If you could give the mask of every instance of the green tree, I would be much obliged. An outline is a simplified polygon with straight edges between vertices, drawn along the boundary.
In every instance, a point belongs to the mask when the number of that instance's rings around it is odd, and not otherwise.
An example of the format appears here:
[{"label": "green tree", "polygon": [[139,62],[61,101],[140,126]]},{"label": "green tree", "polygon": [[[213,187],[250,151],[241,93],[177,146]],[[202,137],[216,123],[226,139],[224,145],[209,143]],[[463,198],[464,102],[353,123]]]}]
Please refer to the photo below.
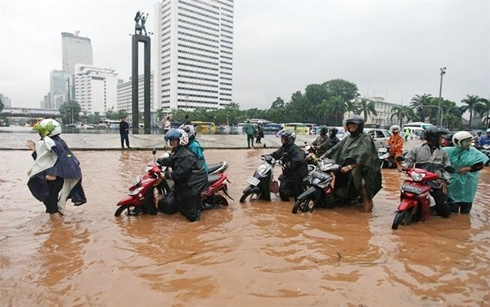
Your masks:
[{"label": "green tree", "polygon": [[428,114],[427,111],[427,105],[429,105],[431,96],[430,94],[423,94],[422,96],[418,95],[414,96],[411,101],[410,105],[415,111],[418,117],[421,122],[425,122],[425,118],[426,118]]},{"label": "green tree", "polygon": [[78,123],[79,121],[79,116],[81,109],[80,105],[74,100],[71,100],[64,103],[60,106],[60,114],[62,121],[63,125]]},{"label": "green tree", "polygon": [[364,122],[366,122],[369,115],[375,115],[376,117],[377,113],[375,107],[375,101],[371,101],[367,99],[361,99],[361,100],[358,106],[358,110],[363,114]]},{"label": "green tree", "polygon": [[345,103],[359,96],[357,85],[342,79],[334,79],[324,83],[330,96],[336,96],[340,97],[343,103]]},{"label": "green tree", "polygon": [[4,105],[1,99],[0,100],[0,112],[2,112],[4,107]]},{"label": "green tree", "polygon": [[475,112],[477,112],[484,120],[485,118],[484,127],[487,128],[489,127],[490,117],[490,99],[480,98],[480,102],[475,107]]},{"label": "green tree", "polygon": [[406,123],[414,118],[415,118],[415,113],[412,108],[411,108],[407,106],[394,106],[391,110],[392,115],[391,113],[390,119],[391,121],[395,117],[398,119],[400,128],[401,127],[403,127],[404,119],[406,119]]},{"label": "green tree", "polygon": [[461,109],[464,112],[469,111],[470,116],[469,121],[469,127],[467,128],[471,129],[472,127],[473,113],[476,106],[480,103],[481,99],[476,95],[466,95],[468,96],[460,101],[465,104],[467,105],[462,106]]}]

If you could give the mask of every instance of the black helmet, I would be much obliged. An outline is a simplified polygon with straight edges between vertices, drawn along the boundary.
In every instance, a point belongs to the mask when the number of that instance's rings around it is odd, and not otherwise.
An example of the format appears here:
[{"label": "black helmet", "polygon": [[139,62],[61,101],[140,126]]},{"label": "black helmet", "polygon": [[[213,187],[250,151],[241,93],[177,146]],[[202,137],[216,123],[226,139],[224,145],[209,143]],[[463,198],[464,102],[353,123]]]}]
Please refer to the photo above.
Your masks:
[{"label": "black helmet", "polygon": [[294,131],[288,130],[282,129],[284,130],[279,131],[276,136],[282,138],[280,139],[285,139],[288,141],[285,143],[289,144],[293,144],[294,143],[296,138],[296,134]]},{"label": "black helmet", "polygon": [[446,129],[438,127],[433,127],[435,128],[430,128],[424,131],[423,136],[423,137],[427,142],[438,146],[439,142],[440,136],[451,133]]},{"label": "black helmet", "polygon": [[336,128],[331,128],[329,131],[330,135],[332,136],[336,136],[337,132],[338,134],[338,129]]},{"label": "black helmet", "polygon": [[327,129],[325,128],[321,128],[320,133],[320,135],[326,135],[327,131]]},{"label": "black helmet", "polygon": [[354,123],[358,125],[358,128],[355,134],[362,133],[364,128],[364,120],[361,116],[357,115],[353,115],[346,120],[346,125],[350,123]]}]

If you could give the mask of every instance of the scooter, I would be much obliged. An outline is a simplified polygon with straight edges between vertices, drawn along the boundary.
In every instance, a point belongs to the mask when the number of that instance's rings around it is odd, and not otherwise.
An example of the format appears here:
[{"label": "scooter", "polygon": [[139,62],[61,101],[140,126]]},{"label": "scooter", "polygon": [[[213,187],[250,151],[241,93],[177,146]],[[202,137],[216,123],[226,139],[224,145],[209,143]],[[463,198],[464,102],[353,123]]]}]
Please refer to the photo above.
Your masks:
[{"label": "scooter", "polygon": [[[430,215],[430,207],[433,200],[430,194],[431,190],[436,187],[433,181],[439,179],[438,175],[425,169],[413,167],[404,169],[405,174],[410,178],[405,180],[404,180],[401,186],[400,201],[392,226],[393,231],[397,229],[399,225],[408,225],[413,222],[422,221],[426,220]],[[453,166],[449,166],[444,169],[452,174],[454,170]],[[400,157],[398,160],[403,161],[404,159]]]},{"label": "scooter", "polygon": [[[254,172],[253,176],[248,177],[246,181],[248,185],[243,191],[243,193],[239,201],[241,203],[255,199],[270,201],[271,199],[271,193],[275,194],[279,193],[279,185],[278,181],[274,177],[274,169],[277,164],[281,164],[281,160],[276,160],[271,156],[266,154],[261,156],[262,162],[258,166]],[[264,148],[265,150],[265,143]]]},{"label": "scooter", "polygon": [[318,207],[321,202],[327,207],[334,207],[334,201],[333,196],[335,181],[335,173],[340,169],[340,165],[336,164],[333,160],[326,159],[318,162],[317,169],[309,174],[309,188],[298,197],[292,209],[292,213],[295,214],[300,210],[302,212],[312,212],[317,205]]},{"label": "scooter", "polygon": [[[277,164],[283,168],[285,167],[281,159],[275,159],[266,153],[261,156],[262,161],[256,169],[253,176],[248,177],[246,181],[248,185],[243,191],[243,193],[240,199],[240,203],[244,203],[248,200],[251,201],[255,199],[270,201],[271,199],[271,193],[278,194],[279,192],[279,182],[274,177],[274,169]],[[313,165],[308,164],[308,175],[303,180],[303,185],[305,188],[309,180],[309,175],[317,168]],[[266,148],[266,144],[264,144],[264,152]],[[282,180],[281,176],[279,176],[279,180]]]},{"label": "scooter", "polygon": [[378,157],[380,164],[380,168],[384,168],[382,167],[388,168],[392,168],[396,165],[393,157],[389,151],[388,148],[384,147],[380,147],[379,149],[378,147]]},{"label": "scooter", "polygon": [[[172,191],[173,183],[171,180],[163,179],[161,174],[168,170],[168,166],[165,166],[164,159],[170,155],[164,152],[161,159],[156,159],[156,151],[155,147],[152,152],[154,157],[153,161],[147,165],[145,174],[142,176],[137,176],[133,184],[129,189],[127,196],[118,202],[115,216],[120,216],[123,212],[127,210],[127,215],[137,215],[141,213],[146,213],[154,215],[158,212],[158,201],[162,199],[162,195],[168,194]],[[208,179],[209,187],[201,195],[203,210],[211,207],[228,206],[228,201],[220,194],[222,193],[232,200],[227,191],[227,183],[230,183],[226,173],[224,173],[228,166],[225,160],[218,163],[208,165],[209,170]]]},{"label": "scooter", "polygon": [[[480,147],[480,151],[486,155],[490,158],[490,146],[489,144],[485,144]],[[489,165],[490,163],[490,159],[489,162],[486,164]]]}]

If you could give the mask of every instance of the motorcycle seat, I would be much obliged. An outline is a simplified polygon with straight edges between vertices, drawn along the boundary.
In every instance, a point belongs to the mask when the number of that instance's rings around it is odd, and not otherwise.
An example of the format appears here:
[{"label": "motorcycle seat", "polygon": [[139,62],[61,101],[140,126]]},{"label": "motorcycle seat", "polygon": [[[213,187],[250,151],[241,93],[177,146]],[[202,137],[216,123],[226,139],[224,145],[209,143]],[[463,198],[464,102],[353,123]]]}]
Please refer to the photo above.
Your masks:
[{"label": "motorcycle seat", "polygon": [[218,174],[208,174],[208,183],[211,185],[219,180],[222,177]]}]

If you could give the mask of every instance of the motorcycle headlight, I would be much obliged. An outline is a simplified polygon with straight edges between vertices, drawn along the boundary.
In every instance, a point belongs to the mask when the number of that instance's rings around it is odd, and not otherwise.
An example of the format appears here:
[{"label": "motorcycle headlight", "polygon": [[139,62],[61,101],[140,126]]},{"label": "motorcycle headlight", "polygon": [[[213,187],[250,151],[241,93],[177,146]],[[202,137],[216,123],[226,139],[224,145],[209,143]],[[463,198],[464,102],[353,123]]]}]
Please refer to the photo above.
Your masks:
[{"label": "motorcycle headlight", "polygon": [[264,176],[267,170],[267,165],[263,164],[262,164],[258,166],[257,171],[260,175],[262,177]]},{"label": "motorcycle headlight", "polygon": [[414,172],[412,172],[411,175],[412,180],[416,182],[418,182],[422,181],[425,176],[425,174]]}]

